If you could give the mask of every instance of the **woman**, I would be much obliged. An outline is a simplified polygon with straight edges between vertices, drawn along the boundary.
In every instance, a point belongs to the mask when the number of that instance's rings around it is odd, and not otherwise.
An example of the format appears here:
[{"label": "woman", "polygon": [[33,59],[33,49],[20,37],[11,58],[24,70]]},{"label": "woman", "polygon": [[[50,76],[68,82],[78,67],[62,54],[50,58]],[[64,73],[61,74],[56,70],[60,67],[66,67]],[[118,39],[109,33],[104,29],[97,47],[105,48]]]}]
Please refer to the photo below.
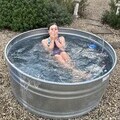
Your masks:
[{"label": "woman", "polygon": [[72,70],[74,75],[76,76],[77,73],[77,76],[82,77],[86,77],[86,73],[82,71],[75,69],[75,68],[71,61],[70,57],[65,51],[65,38],[63,36],[59,37],[58,34],[58,27],[56,23],[51,24],[48,28],[49,38],[44,39],[42,40],[42,44],[46,51],[47,51],[54,57],[56,61],[65,67]]},{"label": "woman", "polygon": [[56,60],[63,65],[67,67],[67,66],[70,67],[67,65],[70,61],[70,57],[69,56],[65,51],[65,40],[63,36],[59,37],[58,36],[58,26],[54,23],[52,24],[48,27],[49,38],[47,38],[43,40],[42,39],[42,44],[44,47],[46,51],[47,51],[53,55],[55,59]]}]

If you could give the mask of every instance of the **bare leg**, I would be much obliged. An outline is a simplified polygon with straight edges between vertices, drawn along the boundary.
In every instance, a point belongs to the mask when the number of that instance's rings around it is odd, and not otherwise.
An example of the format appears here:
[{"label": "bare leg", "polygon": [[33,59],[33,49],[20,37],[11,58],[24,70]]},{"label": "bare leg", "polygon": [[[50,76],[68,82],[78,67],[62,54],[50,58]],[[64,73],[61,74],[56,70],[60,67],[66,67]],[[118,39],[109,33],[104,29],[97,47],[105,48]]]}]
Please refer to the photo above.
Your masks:
[{"label": "bare leg", "polygon": [[81,79],[90,79],[90,78],[92,75],[91,74],[84,71],[73,69],[72,74],[73,74],[73,78],[76,82],[77,81]]},{"label": "bare leg", "polygon": [[67,62],[65,59],[64,60],[62,56],[57,54],[57,55],[54,56],[55,60],[59,62],[57,63],[59,63],[64,67],[69,69],[73,69],[71,68],[74,67],[69,64],[69,59]]},{"label": "bare leg", "polygon": [[[70,60],[70,57],[68,56],[68,54],[64,53],[62,55],[59,55],[58,54],[54,56],[56,60],[62,65],[63,65],[63,67],[67,68],[68,69],[72,70],[72,74],[73,74],[73,79],[75,79],[78,80],[84,78],[84,79],[87,79],[89,77],[88,74],[85,71],[77,70],[73,64],[71,64],[71,60]],[[63,56],[64,56],[64,59]],[[65,60],[66,57],[66,60]],[[67,61],[66,60],[67,60]]]},{"label": "bare leg", "polygon": [[66,52],[61,52],[60,54],[65,61],[67,62],[71,61],[70,57],[69,56]]},{"label": "bare leg", "polygon": [[86,72],[85,71],[77,70],[71,61],[70,57],[69,56],[66,52],[61,52],[61,54],[60,54],[62,57],[67,63],[68,65],[69,63],[68,68],[72,69],[73,73],[73,75],[78,76],[80,78],[81,77],[82,78],[86,77]]},{"label": "bare leg", "polygon": [[71,60],[70,56],[65,52],[61,52],[60,56],[61,54],[61,56],[65,61],[67,65],[65,65],[69,68],[67,69],[71,69],[75,68],[75,65],[74,64]]}]

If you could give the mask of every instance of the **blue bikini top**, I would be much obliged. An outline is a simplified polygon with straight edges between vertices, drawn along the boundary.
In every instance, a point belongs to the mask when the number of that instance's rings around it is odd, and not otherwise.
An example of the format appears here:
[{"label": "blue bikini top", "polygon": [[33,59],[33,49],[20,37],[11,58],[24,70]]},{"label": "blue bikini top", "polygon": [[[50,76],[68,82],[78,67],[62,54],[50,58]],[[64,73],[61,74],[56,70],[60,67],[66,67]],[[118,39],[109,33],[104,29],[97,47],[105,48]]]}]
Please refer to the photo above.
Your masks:
[{"label": "blue bikini top", "polygon": [[51,40],[50,42],[50,38],[48,38],[48,45],[49,47]]},{"label": "blue bikini top", "polygon": [[[48,46],[49,46],[51,41],[49,36],[48,41]],[[54,49],[58,48],[56,44],[54,42]],[[58,40],[60,41],[59,38]]]}]

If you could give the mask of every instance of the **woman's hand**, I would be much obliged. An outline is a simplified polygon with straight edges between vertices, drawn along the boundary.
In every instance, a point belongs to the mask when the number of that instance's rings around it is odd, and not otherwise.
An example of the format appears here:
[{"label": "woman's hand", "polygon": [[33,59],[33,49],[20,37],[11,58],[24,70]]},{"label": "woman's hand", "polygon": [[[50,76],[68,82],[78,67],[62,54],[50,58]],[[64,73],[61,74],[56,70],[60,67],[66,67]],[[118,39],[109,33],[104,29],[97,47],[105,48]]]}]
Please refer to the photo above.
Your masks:
[{"label": "woman's hand", "polygon": [[53,33],[50,34],[51,41],[52,40],[54,41],[58,39],[58,34],[57,34],[53,32]]}]

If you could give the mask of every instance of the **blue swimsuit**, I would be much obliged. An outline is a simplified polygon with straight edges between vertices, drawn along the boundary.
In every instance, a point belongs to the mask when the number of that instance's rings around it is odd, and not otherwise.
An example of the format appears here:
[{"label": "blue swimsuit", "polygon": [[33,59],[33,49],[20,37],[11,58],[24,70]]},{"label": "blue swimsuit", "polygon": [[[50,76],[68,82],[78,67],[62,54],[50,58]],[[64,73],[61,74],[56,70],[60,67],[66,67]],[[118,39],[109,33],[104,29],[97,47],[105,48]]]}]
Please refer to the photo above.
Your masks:
[{"label": "blue swimsuit", "polygon": [[[53,56],[57,54],[59,54],[64,51],[62,50],[61,50],[57,47],[56,43],[54,43],[54,47],[52,51],[52,54],[51,55]],[[50,38],[48,38],[48,45],[50,45]],[[59,40],[59,39],[58,38],[58,40]]]}]

